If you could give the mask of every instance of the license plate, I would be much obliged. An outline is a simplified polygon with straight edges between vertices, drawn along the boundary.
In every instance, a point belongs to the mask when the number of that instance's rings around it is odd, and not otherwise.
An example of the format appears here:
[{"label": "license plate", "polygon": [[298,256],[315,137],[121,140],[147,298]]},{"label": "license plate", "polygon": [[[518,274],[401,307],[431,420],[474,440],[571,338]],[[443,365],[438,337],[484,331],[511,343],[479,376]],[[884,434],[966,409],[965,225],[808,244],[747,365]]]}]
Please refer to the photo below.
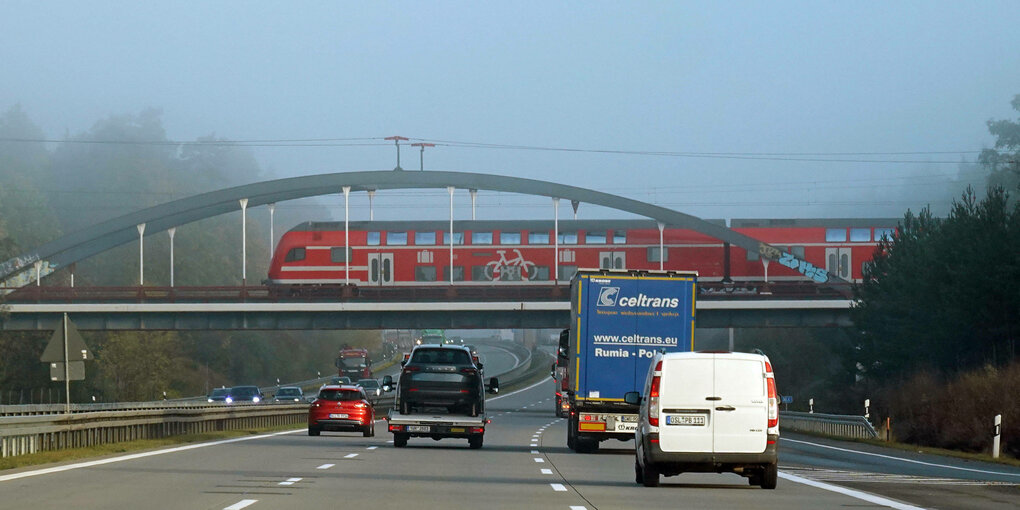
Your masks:
[{"label": "license plate", "polygon": [[408,432],[430,432],[430,426],[422,425],[410,425],[406,427]]},{"label": "license plate", "polygon": [[336,419],[344,419],[348,418],[348,414],[346,413],[331,413],[330,415],[329,413],[329,418]]},{"label": "license plate", "polygon": [[699,414],[692,414],[688,415],[666,415],[666,424],[670,425],[703,426],[706,425],[706,419],[705,415]]}]

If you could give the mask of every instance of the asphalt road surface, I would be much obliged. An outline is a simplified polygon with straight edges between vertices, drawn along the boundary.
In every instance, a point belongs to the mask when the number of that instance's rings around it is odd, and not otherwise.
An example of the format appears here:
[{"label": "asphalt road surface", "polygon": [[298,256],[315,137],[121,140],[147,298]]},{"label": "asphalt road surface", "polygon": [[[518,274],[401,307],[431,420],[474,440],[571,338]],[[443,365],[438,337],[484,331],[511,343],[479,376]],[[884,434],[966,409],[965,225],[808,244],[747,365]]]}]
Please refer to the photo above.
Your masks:
[{"label": "asphalt road surface", "polygon": [[570,452],[565,445],[565,422],[552,414],[553,382],[546,380],[529,388],[492,398],[487,405],[492,419],[482,450],[469,450],[467,440],[412,438],[406,448],[395,449],[382,423],[377,424],[378,437],[366,438],[350,433],[324,433],[319,437],[308,437],[303,430],[228,440],[0,474],[0,508],[147,509],[189,509],[398,508],[416,510],[427,508],[546,508],[550,509],[709,508],[789,509],[806,508],[1016,508],[1020,502],[1020,469],[917,455],[853,444],[785,434],[781,441],[779,486],[773,492],[749,486],[745,479],[732,474],[687,474],[662,479],[662,487],[645,489],[634,482],[632,442],[605,443],[597,454],[583,455]]}]

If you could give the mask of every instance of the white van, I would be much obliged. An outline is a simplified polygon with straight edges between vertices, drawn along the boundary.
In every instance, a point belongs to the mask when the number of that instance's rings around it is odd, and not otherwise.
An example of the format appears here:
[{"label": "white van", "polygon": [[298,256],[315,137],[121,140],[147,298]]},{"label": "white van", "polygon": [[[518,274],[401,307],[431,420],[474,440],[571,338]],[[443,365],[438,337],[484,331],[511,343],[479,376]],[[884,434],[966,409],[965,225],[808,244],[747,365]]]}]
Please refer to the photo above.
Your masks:
[{"label": "white van", "polygon": [[770,361],[765,355],[731,352],[682,352],[656,355],[651,364],[642,393],[630,392],[625,395],[625,402],[641,405],[636,433],[636,481],[650,487],[658,485],[660,475],[673,476],[685,472],[733,472],[748,478],[751,485],[773,490],[777,483],[778,404],[775,381]]}]

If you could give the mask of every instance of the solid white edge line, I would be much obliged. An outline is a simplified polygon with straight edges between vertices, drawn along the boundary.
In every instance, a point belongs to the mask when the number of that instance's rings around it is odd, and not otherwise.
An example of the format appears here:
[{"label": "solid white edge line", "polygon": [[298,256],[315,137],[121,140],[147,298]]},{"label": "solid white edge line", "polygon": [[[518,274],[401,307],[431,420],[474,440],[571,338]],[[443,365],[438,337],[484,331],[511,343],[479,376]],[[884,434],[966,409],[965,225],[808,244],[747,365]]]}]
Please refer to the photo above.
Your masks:
[{"label": "solid white edge line", "polygon": [[239,502],[224,508],[223,510],[239,510],[249,506],[259,501],[258,500],[250,499],[240,500]]},{"label": "solid white edge line", "polygon": [[805,441],[786,438],[781,438],[782,441],[787,441],[815,446],[840,451],[872,456],[905,462],[918,464],[935,467],[939,467],[964,471],[995,475],[1020,477],[1020,474],[967,468],[927,462],[881,454],[874,453],[837,447]]},{"label": "solid white edge line", "polygon": [[778,472],[779,477],[793,482],[807,485],[821,489],[846,495],[858,499],[872,503],[900,510],[924,510],[923,508],[899,502],[879,496],[856,490],[812,480],[783,472]]},{"label": "solid white edge line", "polygon": [[268,434],[252,436],[194,444],[166,449],[132,454],[116,457],[47,468],[4,475],[0,475],[0,482],[35,476],[42,475],[119,462],[141,458],[219,445],[272,437],[280,435],[293,434],[304,430],[299,429]]}]

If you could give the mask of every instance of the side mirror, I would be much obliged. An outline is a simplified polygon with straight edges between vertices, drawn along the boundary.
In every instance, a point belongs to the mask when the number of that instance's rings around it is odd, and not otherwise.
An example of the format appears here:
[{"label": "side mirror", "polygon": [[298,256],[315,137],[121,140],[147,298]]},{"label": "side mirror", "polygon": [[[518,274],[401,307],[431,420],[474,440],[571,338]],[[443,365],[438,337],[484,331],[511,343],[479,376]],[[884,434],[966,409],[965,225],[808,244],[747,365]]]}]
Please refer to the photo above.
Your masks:
[{"label": "side mirror", "polygon": [[477,363],[478,370],[481,371],[484,369],[484,366],[481,362]]},{"label": "side mirror", "polygon": [[393,391],[393,385],[392,376],[387,375],[384,376],[381,384],[383,391],[388,392]]},{"label": "side mirror", "polygon": [[624,399],[625,403],[633,405],[640,405],[642,398],[640,393],[632,391],[633,392],[628,392],[624,394]]},{"label": "side mirror", "polygon": [[486,385],[486,391],[493,394],[498,393],[499,389],[499,383],[497,377],[492,377]]},{"label": "side mirror", "polygon": [[551,365],[550,372],[550,377],[554,378],[555,380],[556,374],[555,372],[556,368],[556,364],[555,362]]}]

